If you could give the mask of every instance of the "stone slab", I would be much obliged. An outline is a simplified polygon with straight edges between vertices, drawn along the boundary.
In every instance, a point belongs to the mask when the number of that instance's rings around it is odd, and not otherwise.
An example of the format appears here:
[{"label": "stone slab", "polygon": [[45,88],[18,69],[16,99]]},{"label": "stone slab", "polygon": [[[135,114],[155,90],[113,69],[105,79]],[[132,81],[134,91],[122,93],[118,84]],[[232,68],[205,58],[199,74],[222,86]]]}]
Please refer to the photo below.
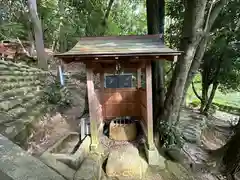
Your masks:
[{"label": "stone slab", "polygon": [[64,178],[60,175],[54,171],[42,162],[36,158],[35,158],[9,140],[4,136],[0,134],[0,171],[4,173],[7,176],[15,180],[64,180]]},{"label": "stone slab", "polygon": [[117,149],[115,149],[111,150],[109,156],[107,160],[106,169],[106,173],[109,177],[121,179],[141,179],[144,175],[147,169],[148,165],[146,161],[141,157],[137,148],[133,146],[124,146]]},{"label": "stone slab", "polygon": [[88,154],[90,155],[82,162],[81,166],[75,174],[74,179],[75,180],[99,180],[102,175],[102,157],[100,155],[93,153],[92,154]]},{"label": "stone slab", "polygon": [[64,163],[68,165],[74,169],[76,170],[79,169],[80,165],[86,156],[89,154],[90,150],[91,138],[88,136],[85,137],[85,138],[80,145],[78,149],[74,154],[64,153],[52,153],[52,150],[59,148],[57,147],[62,145],[60,144],[70,135],[67,135],[58,142],[52,147],[47,150],[43,155],[46,154],[51,154],[55,159]]},{"label": "stone slab", "polygon": [[70,167],[63,163],[59,161],[49,154],[45,153],[46,154],[42,155],[40,159],[47,165],[56,171],[60,174],[65,178],[68,180],[73,180],[75,172],[76,171],[70,168]]},{"label": "stone slab", "polygon": [[195,180],[195,179],[191,173],[187,171],[184,167],[177,163],[167,160],[166,163],[167,170],[176,178],[173,179],[180,180]]}]

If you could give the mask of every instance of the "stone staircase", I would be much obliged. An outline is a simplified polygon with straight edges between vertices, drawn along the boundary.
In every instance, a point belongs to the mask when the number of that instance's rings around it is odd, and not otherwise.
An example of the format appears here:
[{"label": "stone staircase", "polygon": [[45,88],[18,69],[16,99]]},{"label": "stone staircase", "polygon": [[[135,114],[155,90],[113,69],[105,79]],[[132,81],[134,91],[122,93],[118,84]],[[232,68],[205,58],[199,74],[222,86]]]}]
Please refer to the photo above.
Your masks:
[{"label": "stone staircase", "polygon": [[26,65],[17,64],[12,62],[0,60],[0,79],[1,83],[0,90],[0,133],[12,140],[19,145],[24,143],[29,135],[30,131],[31,124],[36,120],[37,120],[48,112],[52,111],[55,107],[44,99],[45,91],[47,87],[47,83],[50,77],[51,77],[49,73],[41,70],[37,68],[30,67]]}]

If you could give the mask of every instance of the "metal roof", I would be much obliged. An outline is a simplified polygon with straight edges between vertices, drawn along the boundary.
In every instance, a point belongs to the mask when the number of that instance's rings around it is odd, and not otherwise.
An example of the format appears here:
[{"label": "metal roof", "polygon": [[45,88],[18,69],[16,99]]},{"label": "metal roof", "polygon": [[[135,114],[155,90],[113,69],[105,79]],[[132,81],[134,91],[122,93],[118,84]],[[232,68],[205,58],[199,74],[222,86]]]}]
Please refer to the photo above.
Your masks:
[{"label": "metal roof", "polygon": [[123,56],[140,56],[157,55],[161,56],[162,55],[172,55],[172,56],[181,54],[181,52],[173,50],[165,46],[159,36],[160,35],[144,35],[140,36],[119,36],[91,37],[87,37],[81,38],[77,44],[73,48],[67,52],[60,54],[53,55],[60,58],[75,57],[90,57]]}]

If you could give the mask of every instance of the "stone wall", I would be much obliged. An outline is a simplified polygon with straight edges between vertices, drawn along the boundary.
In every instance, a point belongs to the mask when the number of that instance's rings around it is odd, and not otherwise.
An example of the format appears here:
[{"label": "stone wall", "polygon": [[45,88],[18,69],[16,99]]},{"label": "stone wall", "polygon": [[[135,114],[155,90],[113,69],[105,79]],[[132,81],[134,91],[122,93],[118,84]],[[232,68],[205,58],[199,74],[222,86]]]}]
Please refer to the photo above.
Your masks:
[{"label": "stone wall", "polygon": [[39,69],[28,66],[5,61],[0,61],[0,83],[1,81],[0,90],[0,133],[12,140],[17,144],[21,144],[26,141],[29,134],[29,128],[32,122],[42,116],[47,112],[50,112],[55,106],[47,101],[45,97],[46,95],[46,89],[49,85],[49,79],[52,79],[54,83],[54,78],[50,78],[50,73]]}]

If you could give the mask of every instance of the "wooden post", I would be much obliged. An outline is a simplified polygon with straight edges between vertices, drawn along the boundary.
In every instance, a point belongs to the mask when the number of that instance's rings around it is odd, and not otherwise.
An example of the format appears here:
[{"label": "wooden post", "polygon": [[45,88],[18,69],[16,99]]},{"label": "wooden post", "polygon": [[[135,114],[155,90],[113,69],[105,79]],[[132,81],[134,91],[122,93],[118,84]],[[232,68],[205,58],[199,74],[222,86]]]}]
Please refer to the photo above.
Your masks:
[{"label": "wooden post", "polygon": [[92,67],[87,66],[87,86],[88,98],[89,108],[90,120],[91,138],[91,150],[93,150],[97,149],[98,143],[99,143],[98,139],[98,135],[96,111],[95,101],[94,90],[93,75],[93,71]]},{"label": "wooden post", "polygon": [[141,88],[141,68],[138,68],[137,71],[137,88]]},{"label": "wooden post", "polygon": [[149,62],[146,62],[146,97],[147,103],[146,101],[147,108],[147,133],[148,147],[149,149],[153,149],[154,148],[153,133],[153,108],[152,103],[153,105],[152,96],[152,74],[151,65],[151,61],[147,61]]},{"label": "wooden post", "polygon": [[102,112],[103,120],[105,118],[105,114],[104,101],[104,73],[105,72],[101,71],[100,76],[100,91],[101,89],[100,97],[101,95],[100,99],[101,97],[100,102],[102,106]]}]

